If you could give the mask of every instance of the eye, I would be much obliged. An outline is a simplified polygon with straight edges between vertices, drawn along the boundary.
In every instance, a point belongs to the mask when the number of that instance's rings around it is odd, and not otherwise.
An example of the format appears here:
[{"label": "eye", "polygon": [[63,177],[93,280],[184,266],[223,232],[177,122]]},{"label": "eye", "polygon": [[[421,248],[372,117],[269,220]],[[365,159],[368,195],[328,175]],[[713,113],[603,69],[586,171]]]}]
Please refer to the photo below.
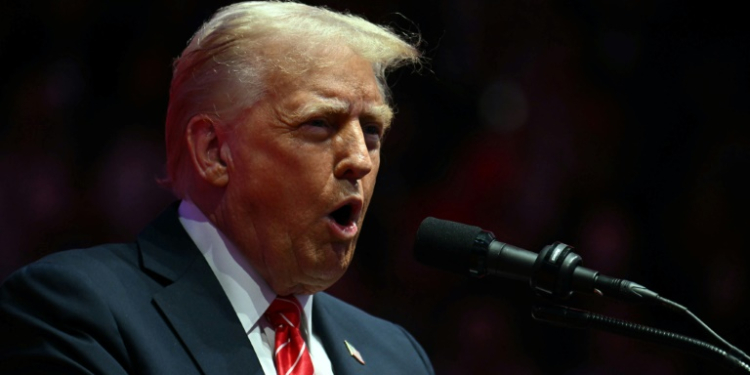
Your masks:
[{"label": "eye", "polygon": [[380,124],[376,123],[370,123],[368,124],[363,124],[362,128],[363,132],[368,148],[373,149],[378,148],[383,138],[383,128]]},{"label": "eye", "polygon": [[370,135],[377,136],[378,138],[382,137],[382,127],[378,125],[370,124],[363,126],[363,131],[366,135]]},{"label": "eye", "polygon": [[325,119],[321,118],[316,118],[308,121],[303,124],[309,126],[322,128],[330,126],[329,122]]},{"label": "eye", "polygon": [[300,123],[297,128],[299,136],[313,142],[320,142],[329,138],[335,132],[336,124],[325,117],[316,117],[307,120]]}]

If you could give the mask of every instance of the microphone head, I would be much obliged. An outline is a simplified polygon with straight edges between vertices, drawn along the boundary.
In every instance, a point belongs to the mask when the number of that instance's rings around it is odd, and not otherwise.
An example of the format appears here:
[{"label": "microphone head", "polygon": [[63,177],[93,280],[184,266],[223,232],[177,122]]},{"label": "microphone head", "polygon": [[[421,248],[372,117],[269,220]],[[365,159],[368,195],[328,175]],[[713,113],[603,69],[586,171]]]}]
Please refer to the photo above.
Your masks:
[{"label": "microphone head", "polygon": [[479,227],[428,217],[421,223],[417,233],[414,248],[415,257],[420,263],[445,270],[462,274],[467,274],[471,267],[471,252],[476,238],[483,230]]}]

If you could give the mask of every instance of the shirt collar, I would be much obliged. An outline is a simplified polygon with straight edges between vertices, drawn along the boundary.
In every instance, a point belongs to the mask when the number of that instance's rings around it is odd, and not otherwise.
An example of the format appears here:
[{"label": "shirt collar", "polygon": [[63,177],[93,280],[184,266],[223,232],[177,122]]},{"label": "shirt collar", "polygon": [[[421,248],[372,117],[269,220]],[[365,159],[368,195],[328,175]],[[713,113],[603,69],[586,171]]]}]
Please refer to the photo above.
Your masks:
[{"label": "shirt collar", "polygon": [[[206,217],[197,206],[188,200],[183,200],[180,205],[178,211],[180,221],[190,237],[204,256],[216,276],[232,305],[244,328],[246,333],[255,328],[272,301],[276,298],[276,294],[239,251]],[[305,312],[306,336],[310,335],[312,331],[312,307],[313,299],[311,295],[296,295]]]}]

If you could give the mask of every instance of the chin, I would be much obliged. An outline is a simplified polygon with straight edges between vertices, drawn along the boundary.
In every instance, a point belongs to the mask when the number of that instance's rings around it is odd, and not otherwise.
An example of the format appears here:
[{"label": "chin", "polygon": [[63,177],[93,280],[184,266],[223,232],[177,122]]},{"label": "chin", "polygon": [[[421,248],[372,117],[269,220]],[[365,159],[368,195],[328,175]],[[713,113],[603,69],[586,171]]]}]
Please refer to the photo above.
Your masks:
[{"label": "chin", "polygon": [[301,265],[299,277],[295,280],[290,280],[295,283],[291,288],[294,294],[312,294],[326,289],[334,284],[344,275],[352,261],[354,252],[354,246],[350,244],[341,244],[341,246],[334,244],[332,249],[334,255],[328,254],[325,257],[316,259],[312,258],[306,258],[306,264]]},{"label": "chin", "polygon": [[333,268],[329,267],[324,270],[319,270],[310,278],[309,278],[304,282],[299,285],[303,291],[303,294],[312,294],[327,289],[342,278],[348,267],[348,262]]},{"label": "chin", "polygon": [[316,279],[321,280],[331,279],[338,280],[348,268],[354,256],[355,246],[350,243],[335,243],[331,245],[330,250],[324,248],[318,252],[318,258],[308,258],[307,268],[304,273]]},{"label": "chin", "polygon": [[344,243],[335,243],[331,244],[331,250],[336,257],[338,258],[339,262],[348,264],[351,260],[353,256],[355,248],[355,243],[349,242]]},{"label": "chin", "polygon": [[293,294],[311,295],[320,292],[324,291],[328,287],[310,286],[302,286],[300,291],[299,293],[295,293]]},{"label": "chin", "polygon": [[292,294],[305,295],[311,295],[325,290],[334,284],[338,279],[329,282],[312,284],[304,283],[297,284],[290,288],[285,288],[281,292],[275,291],[280,295],[288,295]]}]

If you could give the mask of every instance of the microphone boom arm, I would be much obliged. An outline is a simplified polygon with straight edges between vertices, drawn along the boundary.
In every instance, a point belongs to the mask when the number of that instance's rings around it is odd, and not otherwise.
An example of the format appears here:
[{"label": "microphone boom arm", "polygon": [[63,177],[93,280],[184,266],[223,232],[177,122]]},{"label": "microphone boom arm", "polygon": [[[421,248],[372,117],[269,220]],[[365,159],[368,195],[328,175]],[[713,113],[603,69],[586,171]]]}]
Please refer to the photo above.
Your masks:
[{"label": "microphone boom arm", "polygon": [[573,328],[584,329],[588,328],[600,330],[642,340],[665,344],[685,350],[690,351],[708,358],[721,361],[734,373],[741,373],[746,374],[750,373],[750,366],[735,355],[712,344],[683,335],[598,314],[586,311],[560,306],[549,306],[537,305],[532,308],[532,317],[536,320],[552,324]]},{"label": "microphone boom arm", "polygon": [[[559,300],[569,298],[574,291],[626,300],[652,303],[689,316],[715,339],[729,349],[728,360],[740,362],[741,368],[749,370],[750,356],[723,339],[685,307],[660,296],[647,288],[631,281],[609,277],[598,272],[581,266],[581,257],[574,253],[571,246],[558,242],[545,246],[539,254],[498,241],[492,232],[483,230],[478,227],[429,217],[424,219],[418,231],[414,250],[417,260],[427,265],[458,273],[469,273],[472,277],[497,276],[528,281],[531,287],[539,296]],[[588,313],[584,315],[571,312],[548,314],[541,310],[535,311],[536,315],[554,318],[576,317],[579,322],[585,322],[598,328],[631,335],[632,329]],[[713,345],[699,342],[710,346],[709,352],[723,351]],[[705,346],[693,343],[686,346]],[[656,330],[646,326],[651,331]]]}]

